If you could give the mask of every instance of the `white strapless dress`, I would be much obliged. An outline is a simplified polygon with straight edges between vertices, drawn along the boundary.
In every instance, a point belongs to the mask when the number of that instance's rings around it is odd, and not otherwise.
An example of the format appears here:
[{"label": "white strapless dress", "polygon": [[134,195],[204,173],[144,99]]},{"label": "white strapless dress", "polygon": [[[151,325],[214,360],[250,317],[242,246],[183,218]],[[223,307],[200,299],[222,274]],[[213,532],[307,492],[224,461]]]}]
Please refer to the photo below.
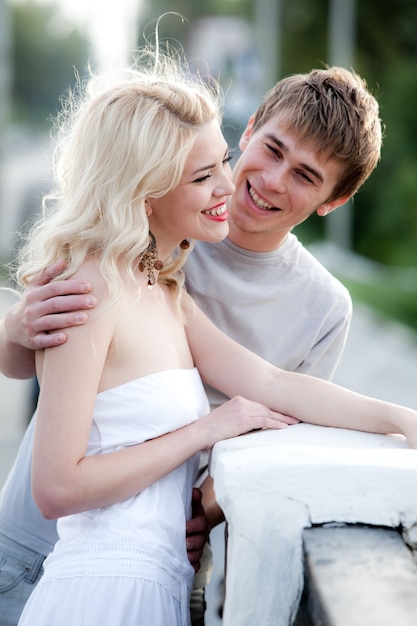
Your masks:
[{"label": "white strapless dress", "polygon": [[[58,522],[59,539],[53,551],[44,562],[45,573],[27,602],[18,626],[189,626],[189,598],[194,572],[188,560],[185,542],[185,525],[191,514],[191,492],[198,464],[198,454],[136,496],[117,504],[62,518]],[[209,411],[208,401],[197,369],[165,371],[132,381],[98,394],[88,449],[88,455],[107,453],[151,439],[191,423]]]}]

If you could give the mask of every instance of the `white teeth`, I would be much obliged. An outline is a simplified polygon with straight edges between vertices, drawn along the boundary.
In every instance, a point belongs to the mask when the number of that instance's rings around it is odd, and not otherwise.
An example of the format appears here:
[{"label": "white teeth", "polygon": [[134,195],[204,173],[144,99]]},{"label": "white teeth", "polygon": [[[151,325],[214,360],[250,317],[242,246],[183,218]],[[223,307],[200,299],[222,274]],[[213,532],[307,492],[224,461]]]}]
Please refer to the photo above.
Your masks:
[{"label": "white teeth", "polygon": [[267,203],[258,196],[254,191],[252,187],[249,187],[249,193],[252,199],[258,208],[265,210],[269,210],[274,208],[273,206]]},{"label": "white teeth", "polygon": [[214,209],[203,211],[204,214],[215,216],[219,216],[225,213],[226,209],[226,206],[224,205],[221,206]]}]

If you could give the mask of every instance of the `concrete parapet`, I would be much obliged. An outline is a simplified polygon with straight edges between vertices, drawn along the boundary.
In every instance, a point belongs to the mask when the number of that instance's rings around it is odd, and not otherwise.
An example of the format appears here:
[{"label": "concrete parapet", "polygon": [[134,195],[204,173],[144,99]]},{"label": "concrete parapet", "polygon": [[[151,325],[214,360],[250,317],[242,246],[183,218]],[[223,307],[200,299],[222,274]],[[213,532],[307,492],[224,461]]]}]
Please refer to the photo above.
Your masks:
[{"label": "concrete parapet", "polygon": [[316,524],[335,522],[359,523],[390,527],[413,528],[417,520],[417,451],[409,449],[403,437],[378,435],[334,428],[327,428],[305,424],[298,424],[281,431],[264,431],[217,443],[212,453],[211,468],[216,496],[228,523],[226,594],[222,626],[250,626],[254,624],[289,626],[295,617],[303,586],[303,560],[302,537],[304,529]]}]

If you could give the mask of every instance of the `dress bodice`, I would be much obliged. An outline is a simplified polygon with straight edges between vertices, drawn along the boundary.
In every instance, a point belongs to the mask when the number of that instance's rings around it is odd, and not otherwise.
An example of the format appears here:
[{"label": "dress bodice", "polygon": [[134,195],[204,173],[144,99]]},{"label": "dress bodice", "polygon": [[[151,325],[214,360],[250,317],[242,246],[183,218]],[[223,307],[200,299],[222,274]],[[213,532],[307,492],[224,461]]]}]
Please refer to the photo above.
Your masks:
[{"label": "dress bodice", "polygon": [[[187,370],[169,370],[150,375],[101,392],[97,396],[92,426],[87,455],[104,454],[146,441],[189,424],[208,412],[209,408],[205,392],[196,368]],[[185,523],[191,514],[191,494],[198,462],[198,455],[196,455],[134,497],[119,503],[62,518],[58,522],[59,544],[87,540],[115,539],[119,536],[125,540],[140,540],[150,545],[156,545],[187,559],[185,545]]]}]

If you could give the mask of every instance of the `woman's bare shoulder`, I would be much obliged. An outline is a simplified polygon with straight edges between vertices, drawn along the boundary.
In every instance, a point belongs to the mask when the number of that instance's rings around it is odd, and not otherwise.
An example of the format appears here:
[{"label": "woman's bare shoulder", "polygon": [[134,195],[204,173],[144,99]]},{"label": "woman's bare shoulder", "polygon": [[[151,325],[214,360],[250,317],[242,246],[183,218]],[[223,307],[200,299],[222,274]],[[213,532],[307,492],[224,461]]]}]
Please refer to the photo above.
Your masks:
[{"label": "woman's bare shoulder", "polygon": [[71,279],[81,280],[90,283],[91,287],[91,294],[97,297],[98,307],[108,302],[110,294],[110,290],[100,268],[100,260],[97,258],[92,256],[87,258],[71,277]]}]

